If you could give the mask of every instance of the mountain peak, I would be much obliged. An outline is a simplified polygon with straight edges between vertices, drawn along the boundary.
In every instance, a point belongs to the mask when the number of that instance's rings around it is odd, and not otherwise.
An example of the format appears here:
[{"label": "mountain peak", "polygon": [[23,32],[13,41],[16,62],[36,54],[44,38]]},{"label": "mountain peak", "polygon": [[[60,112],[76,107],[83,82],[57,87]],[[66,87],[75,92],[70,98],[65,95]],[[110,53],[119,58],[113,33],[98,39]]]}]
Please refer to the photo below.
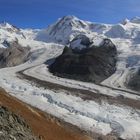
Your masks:
[{"label": "mountain peak", "polygon": [[5,21],[2,21],[0,24],[3,28],[4,27],[11,28],[12,26],[12,25]]},{"label": "mountain peak", "polygon": [[5,21],[1,21],[3,22],[0,22],[0,28],[4,29],[5,30],[9,30],[10,29],[12,31],[17,31],[21,30],[17,27]]},{"label": "mountain peak", "polygon": [[82,20],[77,17],[72,15],[67,15],[69,16],[64,16],[57,21],[57,23],[63,23],[67,25],[68,23],[70,25],[71,23],[73,27],[74,26],[81,25],[83,29],[83,26],[86,26],[88,23],[87,22]]},{"label": "mountain peak", "polygon": [[[39,33],[36,38],[37,40],[46,41],[52,41],[56,40],[55,41],[63,44],[67,44],[70,41],[77,35],[83,33],[87,33],[85,32],[89,31],[89,24],[85,21],[81,20],[76,17],[72,15],[67,15],[69,16],[65,16],[61,18],[55,23],[47,28],[47,30],[44,30]],[[46,36],[45,38],[43,37]]]},{"label": "mountain peak", "polygon": [[70,20],[74,19],[78,19],[76,16],[72,15],[69,15],[61,17],[64,19]]},{"label": "mountain peak", "polygon": [[67,15],[69,16],[65,16],[59,19],[58,22],[60,24],[71,25],[75,25],[76,24],[80,21],[82,21],[76,17],[72,15]]}]

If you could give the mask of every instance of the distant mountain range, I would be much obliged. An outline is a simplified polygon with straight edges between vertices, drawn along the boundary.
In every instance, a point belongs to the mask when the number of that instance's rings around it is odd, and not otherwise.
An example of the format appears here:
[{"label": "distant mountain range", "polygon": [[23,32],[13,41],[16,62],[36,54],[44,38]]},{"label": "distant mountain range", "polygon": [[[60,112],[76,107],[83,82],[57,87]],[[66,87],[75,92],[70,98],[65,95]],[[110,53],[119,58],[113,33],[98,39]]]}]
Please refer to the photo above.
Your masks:
[{"label": "distant mountain range", "polygon": [[66,44],[79,34],[85,34],[90,37],[94,38],[95,40],[97,36],[112,38],[114,38],[129,39],[136,43],[139,43],[140,33],[140,17],[136,17],[131,19],[131,20],[126,19],[121,22],[122,23],[114,24],[106,24],[94,23],[86,21],[81,20],[74,16],[64,16],[55,23],[51,25],[46,29],[21,29],[6,22],[1,23],[0,26],[0,38],[1,42],[6,39],[10,40],[14,40],[16,38],[20,40],[21,39],[30,39],[47,42],[54,42],[62,44]]}]

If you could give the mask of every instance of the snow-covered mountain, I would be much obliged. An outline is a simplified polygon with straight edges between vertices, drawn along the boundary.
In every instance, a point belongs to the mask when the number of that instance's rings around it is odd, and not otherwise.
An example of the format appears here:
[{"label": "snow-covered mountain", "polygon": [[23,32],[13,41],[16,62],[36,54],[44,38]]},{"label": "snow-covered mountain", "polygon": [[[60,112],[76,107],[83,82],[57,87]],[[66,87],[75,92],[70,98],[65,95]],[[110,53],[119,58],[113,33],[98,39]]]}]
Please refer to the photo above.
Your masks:
[{"label": "snow-covered mountain", "polygon": [[38,42],[33,39],[35,39],[37,35],[40,30],[41,29],[21,29],[9,23],[5,22],[1,22],[0,25],[0,48],[5,48],[8,46],[4,43],[7,42],[12,42],[17,41],[23,46],[31,46],[29,47],[39,46],[37,45],[41,43],[38,43]]},{"label": "snow-covered mountain", "polygon": [[8,23],[4,22],[0,24],[0,41],[3,42],[3,41],[8,39],[8,40],[23,39],[35,40],[39,41],[48,42],[53,42],[63,44],[67,44],[74,38],[78,35],[80,34],[84,34],[88,36],[93,39],[95,43],[99,38],[106,38],[104,37],[111,38],[115,39],[113,38],[129,39],[135,43],[139,43],[140,33],[140,18],[138,17],[133,18],[130,20],[126,19],[124,20],[120,23],[113,25],[115,24],[106,24],[94,23],[86,21],[81,20],[74,16],[65,16],[61,18],[60,17],[57,22],[51,25],[46,29],[20,29]]},{"label": "snow-covered mountain", "polygon": [[[125,139],[139,140],[140,136],[140,105],[139,107],[140,92],[126,87],[128,81],[133,80],[128,84],[134,85],[130,83],[139,84],[140,74],[138,70],[140,66],[140,18],[136,17],[130,20],[126,19],[116,25],[110,24],[91,23],[91,22],[81,20],[73,16],[65,16],[57,21],[57,22],[51,25],[46,29],[37,30],[29,29],[19,29],[7,23],[0,23],[0,47],[8,47],[8,43],[15,40],[22,46],[27,46],[31,47],[31,57],[26,63],[13,67],[0,69],[0,84],[2,88],[6,89],[8,93],[23,101],[44,111],[64,121],[79,127],[81,129],[90,132],[90,133],[95,132],[100,134],[109,136],[110,134]],[[47,69],[56,57],[62,54],[64,46],[70,42],[72,48],[77,48],[77,46],[84,47],[91,43],[95,45],[101,44],[102,40],[108,38],[109,38],[117,48],[117,66],[115,73],[99,84],[78,81],[65,78],[61,78],[54,75]],[[10,48],[6,55],[10,58],[11,52]],[[23,78],[16,74],[20,72],[23,72]],[[40,86],[37,81],[44,84]],[[26,76],[31,78],[26,80]],[[83,71],[82,67],[79,71]],[[134,83],[135,82],[138,78],[138,82]],[[70,94],[74,89],[75,91]],[[98,69],[102,70],[104,69],[100,68]],[[47,87],[45,84],[47,81]],[[58,87],[58,90],[54,87]],[[106,55],[111,55],[107,53]]]},{"label": "snow-covered mountain", "polygon": [[0,22],[0,47],[5,47],[3,44],[4,41],[14,41],[18,39],[19,38],[25,38],[23,34],[22,33],[19,28],[17,28],[14,26],[6,22],[2,22],[1,24]]},{"label": "snow-covered mountain", "polygon": [[[34,49],[36,47],[38,47],[44,45],[45,47],[45,43],[57,43],[65,45],[69,44],[76,36],[81,35],[85,35],[92,41],[94,45],[99,45],[105,37],[111,39],[116,46],[117,48],[118,54],[117,69],[121,71],[126,71],[124,70],[134,68],[139,68],[139,59],[134,59],[139,57],[140,49],[140,17],[136,17],[131,19],[130,20],[126,19],[117,24],[106,24],[94,23],[87,21],[85,21],[81,20],[74,16],[64,16],[55,23],[51,25],[46,29],[20,29],[10,24],[5,22],[0,24],[0,47],[6,47],[5,43],[5,40],[10,42],[15,40],[19,42],[22,46],[29,46]],[[118,86],[118,81],[117,84],[118,87],[122,82],[122,78],[120,82],[119,80],[119,84]],[[103,83],[109,84],[108,79]],[[79,39],[76,43],[76,44],[81,41]]]},{"label": "snow-covered mountain", "polygon": [[126,19],[124,20],[120,23],[114,25],[108,24],[91,23],[91,22],[81,20],[74,16],[65,16],[57,21],[57,22],[51,25],[46,29],[44,29],[37,33],[36,40],[48,42],[54,42],[54,41],[58,43],[66,44],[70,41],[76,36],[80,34],[85,34],[91,37],[95,37],[98,35],[99,35],[111,38],[118,38],[131,39],[134,41],[138,42],[140,37],[140,18],[138,17],[136,17],[130,20]]},{"label": "snow-covered mountain", "polygon": [[88,33],[89,34],[90,34],[89,25],[89,24],[73,16],[66,16],[60,19],[55,23],[50,26],[46,29],[39,32],[36,38],[38,40],[49,42],[55,41],[56,42],[65,44],[69,42],[70,39],[71,41],[74,37],[75,36],[81,33],[84,34]]},{"label": "snow-covered mountain", "polygon": [[[112,40],[115,45],[116,45],[118,53],[117,70],[117,72],[112,76],[103,82],[103,84],[110,85],[114,84],[119,87],[123,87],[124,85],[124,81],[128,80],[131,74],[131,69],[139,69],[139,63],[140,63],[138,58],[140,58],[139,53],[140,55],[140,17],[136,17],[131,19],[130,20],[126,19],[117,24],[106,24],[94,23],[86,21],[81,20],[74,16],[65,16],[57,21],[57,22],[51,25],[46,29],[44,29],[38,32],[36,37],[35,39],[39,41],[49,42],[53,42],[66,45],[67,44],[73,40],[76,36],[81,34],[86,36],[93,40],[94,45],[99,45],[102,41],[104,38],[108,38]],[[123,73],[119,80],[116,80],[118,76],[119,76],[118,71],[120,71]],[[113,80],[114,78],[114,82],[113,84]]]},{"label": "snow-covered mountain", "polygon": [[74,16],[64,16],[64,17],[60,19],[55,23],[51,25],[46,29],[40,31],[37,36],[36,39],[40,41],[51,42],[56,42],[62,44],[66,44],[70,41],[76,36],[80,34],[84,34],[88,36],[96,36],[97,32],[98,34],[105,33],[103,32],[109,29],[110,25],[102,24],[96,24],[86,21],[81,20]]}]

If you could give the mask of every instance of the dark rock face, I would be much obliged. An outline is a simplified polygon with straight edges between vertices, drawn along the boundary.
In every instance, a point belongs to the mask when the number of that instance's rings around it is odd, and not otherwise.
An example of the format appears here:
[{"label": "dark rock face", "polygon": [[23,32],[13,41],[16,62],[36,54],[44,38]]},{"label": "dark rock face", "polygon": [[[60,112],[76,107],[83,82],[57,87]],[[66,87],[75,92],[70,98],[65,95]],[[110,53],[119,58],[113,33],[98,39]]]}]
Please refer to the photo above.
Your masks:
[{"label": "dark rock face", "polygon": [[8,47],[5,49],[0,49],[0,68],[15,66],[20,64],[23,63],[28,60],[30,52],[30,48],[26,47],[23,47],[18,44],[18,42],[14,41],[16,42],[8,43],[4,42]]},{"label": "dark rock face", "polygon": [[29,127],[25,122],[23,119],[9,111],[7,108],[0,106],[0,140],[37,140],[39,139],[35,137],[32,133],[32,132]]},{"label": "dark rock face", "polygon": [[100,46],[99,47],[95,46],[89,47],[91,48],[86,48],[79,51],[76,50],[71,48],[65,47],[63,51],[62,55],[59,56],[55,61],[49,68],[51,72],[61,77],[63,77],[81,80],[84,81],[88,81],[96,83],[99,83],[104,80],[110,76],[115,72],[116,68],[116,61],[117,51],[115,45],[108,39],[104,39]]},{"label": "dark rock face", "polygon": [[128,83],[128,87],[133,90],[140,91],[140,68],[131,78]]}]

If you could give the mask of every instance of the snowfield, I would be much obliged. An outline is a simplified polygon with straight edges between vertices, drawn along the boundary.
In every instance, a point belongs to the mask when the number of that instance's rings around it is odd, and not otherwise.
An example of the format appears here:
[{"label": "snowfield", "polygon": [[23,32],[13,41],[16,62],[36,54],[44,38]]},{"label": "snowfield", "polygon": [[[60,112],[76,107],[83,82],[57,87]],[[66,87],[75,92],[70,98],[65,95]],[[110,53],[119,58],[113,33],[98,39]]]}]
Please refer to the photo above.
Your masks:
[{"label": "snowfield", "polygon": [[[124,105],[116,104],[110,104],[106,101],[103,100],[99,103],[93,100],[83,100],[82,98],[72,95],[68,95],[64,90],[55,92],[52,90],[39,87],[32,83],[27,80],[17,77],[17,72],[23,71],[24,74],[42,80],[70,87],[79,89],[83,89],[97,93],[117,97],[121,95],[130,99],[140,101],[140,93],[126,88],[125,84],[129,78],[132,69],[138,69],[140,66],[140,46],[139,42],[140,34],[140,25],[137,18],[130,21],[125,21],[125,23],[116,25],[96,24],[91,23],[82,21],[72,17],[72,25],[71,31],[67,28],[62,29],[59,33],[56,29],[52,31],[53,25],[48,28],[48,32],[37,30],[34,31],[30,30],[21,30],[19,36],[17,34],[18,31],[10,33],[7,29],[12,27],[6,24],[6,28],[6,32],[4,24],[0,29],[0,33],[4,34],[1,41],[1,47],[5,47],[2,43],[5,39],[13,39],[18,38],[19,43],[25,46],[30,46],[32,52],[30,60],[23,64],[15,67],[7,68],[0,69],[0,83],[1,87],[5,89],[10,94],[23,101],[63,120],[77,126],[82,129],[91,133],[96,132],[105,135],[109,134],[113,134],[119,137],[129,140],[140,140],[140,110],[135,108]],[[53,75],[49,72],[47,67],[52,60],[63,52],[64,45],[52,43],[47,43],[47,35],[50,42],[62,39],[62,36],[67,32],[66,37],[72,37],[76,35],[76,29],[79,33],[83,32],[89,36],[93,36],[95,39],[95,44],[99,44],[101,39],[109,36],[116,46],[118,51],[118,55],[117,70],[113,75],[101,83],[100,85],[57,77]],[[61,21],[59,26],[69,21],[65,19]],[[49,35],[50,31],[52,33],[51,36],[55,31],[53,37],[57,36],[56,40]],[[7,34],[12,37],[7,38]],[[25,39],[24,36],[28,36]],[[84,27],[84,29],[79,29]],[[62,44],[66,43],[64,41]],[[69,25],[68,23],[65,25]],[[66,30],[70,31],[68,32]]]}]

